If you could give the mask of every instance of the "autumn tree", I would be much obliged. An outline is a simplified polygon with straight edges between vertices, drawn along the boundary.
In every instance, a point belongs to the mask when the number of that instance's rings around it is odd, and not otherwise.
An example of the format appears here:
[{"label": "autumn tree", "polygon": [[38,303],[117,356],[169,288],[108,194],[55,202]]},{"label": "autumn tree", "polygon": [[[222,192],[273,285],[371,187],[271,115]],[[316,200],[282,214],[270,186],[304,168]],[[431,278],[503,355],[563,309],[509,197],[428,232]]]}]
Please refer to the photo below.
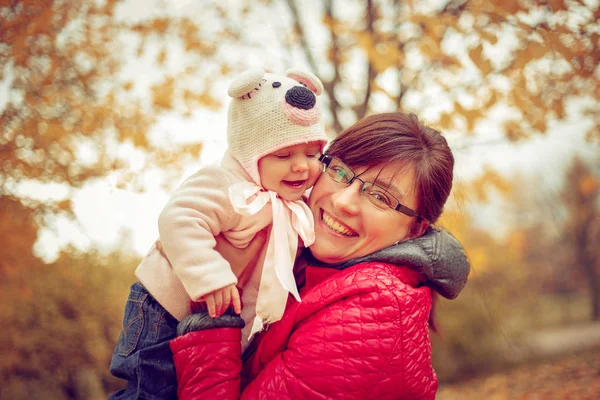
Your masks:
[{"label": "autumn tree", "polygon": [[[125,1],[112,0],[101,2],[85,0],[0,1],[0,78],[6,94],[6,102],[0,106],[0,195],[20,201],[26,206],[45,216],[71,213],[70,193],[92,179],[112,177],[117,185],[127,185],[131,189],[139,189],[139,176],[153,167],[179,175],[183,165],[198,160],[202,145],[200,141],[177,141],[177,132],[160,136],[152,135],[151,127],[162,114],[173,112],[184,115],[201,108],[215,109],[221,105],[212,92],[213,81],[231,67],[216,46],[227,46],[240,40],[239,32],[226,26],[224,6],[212,2],[210,12],[196,14],[194,22],[186,15],[168,15],[139,19],[131,18]],[[25,182],[60,185],[68,189],[65,198],[55,202],[33,198],[19,188]],[[183,49],[187,61],[178,63],[179,69],[174,71],[165,67],[171,56],[168,49]],[[134,168],[130,161],[134,154],[143,161]],[[202,29],[204,20],[212,22],[210,29]],[[43,218],[36,218],[38,225],[44,225]]]},{"label": "autumn tree", "polygon": [[[597,139],[600,125],[598,65],[600,60],[599,31],[600,10],[597,4],[576,0],[537,1],[533,0],[455,0],[429,5],[425,2],[388,0],[323,1],[319,6],[307,7],[305,1],[287,0],[295,32],[289,42],[301,46],[310,67],[324,79],[333,126],[336,132],[367,113],[379,110],[409,109],[424,115],[433,122],[437,120],[443,128],[471,135],[479,133],[476,124],[494,112],[503,111],[504,137],[515,140],[547,131],[549,121],[564,119],[567,115],[567,105],[574,99],[585,100],[580,112],[595,120],[589,135]],[[308,26],[308,22],[321,19],[326,29],[323,35]]]}]

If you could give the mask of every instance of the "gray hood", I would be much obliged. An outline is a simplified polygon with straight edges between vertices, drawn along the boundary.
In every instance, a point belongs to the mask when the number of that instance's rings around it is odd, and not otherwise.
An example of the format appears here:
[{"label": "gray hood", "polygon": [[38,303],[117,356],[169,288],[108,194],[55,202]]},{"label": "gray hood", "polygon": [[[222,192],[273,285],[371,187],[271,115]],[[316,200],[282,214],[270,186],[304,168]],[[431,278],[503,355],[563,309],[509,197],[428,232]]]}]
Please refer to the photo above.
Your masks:
[{"label": "gray hood", "polygon": [[384,262],[409,267],[424,275],[427,279],[427,285],[448,299],[456,298],[465,285],[470,271],[470,265],[460,243],[447,231],[433,227],[429,227],[425,234],[420,237],[408,240],[386,248],[366,256],[336,264],[326,264],[313,257],[308,248],[303,253],[309,265],[328,267],[342,270],[357,264],[369,262]]}]

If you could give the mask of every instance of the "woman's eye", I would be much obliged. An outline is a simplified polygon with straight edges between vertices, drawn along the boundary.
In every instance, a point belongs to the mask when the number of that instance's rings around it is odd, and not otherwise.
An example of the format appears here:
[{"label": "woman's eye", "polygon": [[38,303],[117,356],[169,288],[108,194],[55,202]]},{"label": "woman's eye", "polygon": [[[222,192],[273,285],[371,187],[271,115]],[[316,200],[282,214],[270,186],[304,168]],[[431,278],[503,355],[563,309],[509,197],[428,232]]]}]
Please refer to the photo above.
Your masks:
[{"label": "woman's eye", "polygon": [[380,192],[371,192],[370,191],[369,196],[376,200],[380,203],[387,206],[391,206],[392,203],[390,198],[384,193]]},{"label": "woman's eye", "polygon": [[335,167],[331,167],[327,168],[332,172],[328,174],[336,181],[339,182],[346,182],[347,180],[347,174],[345,170],[341,168],[337,167],[333,166]]},{"label": "woman's eye", "polygon": [[332,168],[336,175],[340,177],[344,177],[346,176],[346,172],[342,169],[335,167]]}]

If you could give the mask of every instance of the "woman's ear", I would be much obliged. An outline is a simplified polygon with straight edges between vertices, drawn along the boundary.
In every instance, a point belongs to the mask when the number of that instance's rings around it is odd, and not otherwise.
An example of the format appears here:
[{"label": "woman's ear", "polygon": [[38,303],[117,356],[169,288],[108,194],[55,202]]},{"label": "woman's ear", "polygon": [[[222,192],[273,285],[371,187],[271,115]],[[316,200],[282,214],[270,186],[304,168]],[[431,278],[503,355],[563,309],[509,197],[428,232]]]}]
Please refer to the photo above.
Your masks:
[{"label": "woman's ear", "polygon": [[412,229],[411,230],[410,238],[416,238],[422,236],[425,232],[426,230],[429,226],[429,222],[423,218],[419,218],[415,223]]}]

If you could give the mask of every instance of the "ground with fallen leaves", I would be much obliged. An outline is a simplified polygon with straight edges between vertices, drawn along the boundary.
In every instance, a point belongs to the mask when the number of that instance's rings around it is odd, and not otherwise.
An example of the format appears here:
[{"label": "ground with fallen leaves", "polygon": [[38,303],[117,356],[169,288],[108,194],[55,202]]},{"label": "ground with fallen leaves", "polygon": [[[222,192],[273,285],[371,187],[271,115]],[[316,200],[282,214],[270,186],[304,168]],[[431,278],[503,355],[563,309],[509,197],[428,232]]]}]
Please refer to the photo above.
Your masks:
[{"label": "ground with fallen leaves", "polygon": [[600,347],[587,351],[519,366],[507,371],[455,384],[441,384],[436,400],[466,400],[470,399],[503,400],[546,400],[550,399],[571,400],[595,400],[600,399]]}]

